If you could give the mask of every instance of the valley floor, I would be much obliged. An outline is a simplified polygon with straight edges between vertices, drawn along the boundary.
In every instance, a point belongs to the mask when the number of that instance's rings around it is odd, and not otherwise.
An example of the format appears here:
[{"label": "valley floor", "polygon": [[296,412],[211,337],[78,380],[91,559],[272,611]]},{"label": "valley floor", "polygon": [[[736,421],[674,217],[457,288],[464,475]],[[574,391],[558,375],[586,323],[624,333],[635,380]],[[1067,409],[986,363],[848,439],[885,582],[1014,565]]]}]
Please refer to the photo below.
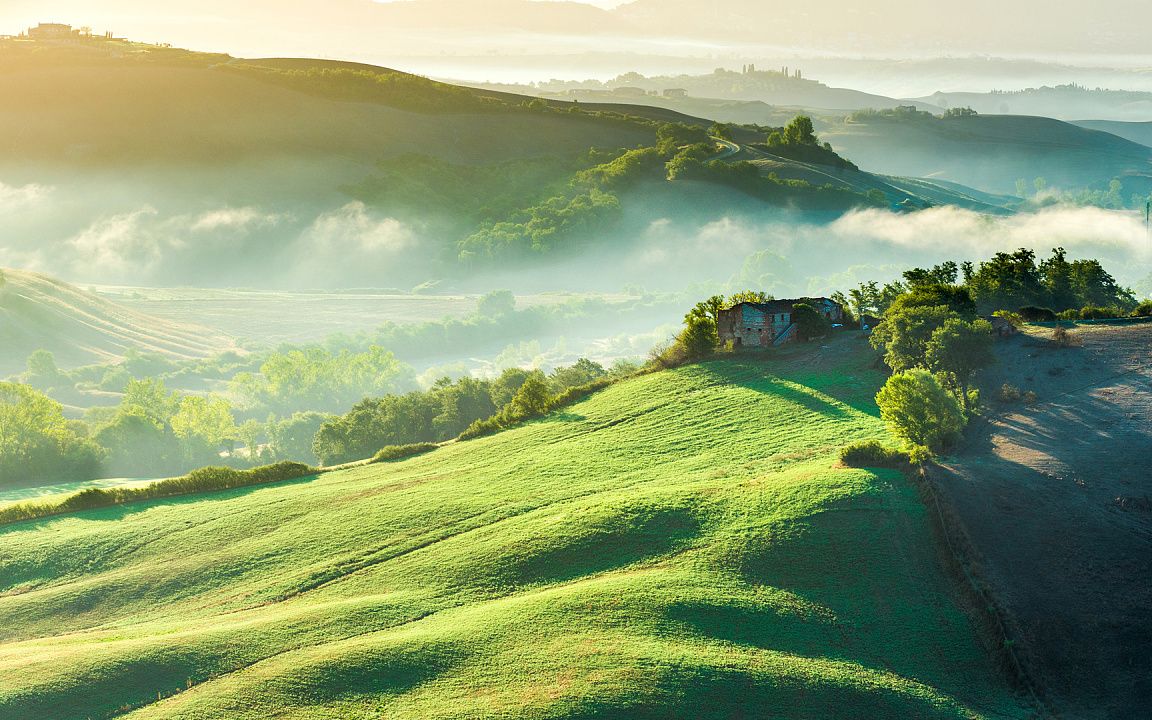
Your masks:
[{"label": "valley floor", "polygon": [[918,492],[900,473],[842,469],[835,462],[837,448],[852,440],[885,436],[871,399],[883,379],[857,333],[823,346],[796,347],[774,356],[731,359],[631,379],[538,422],[490,438],[450,445],[425,456],[266,487],[127,506],[0,528],[0,718],[299,719],[659,718],[916,719],[1030,718],[998,671],[946,578]]}]

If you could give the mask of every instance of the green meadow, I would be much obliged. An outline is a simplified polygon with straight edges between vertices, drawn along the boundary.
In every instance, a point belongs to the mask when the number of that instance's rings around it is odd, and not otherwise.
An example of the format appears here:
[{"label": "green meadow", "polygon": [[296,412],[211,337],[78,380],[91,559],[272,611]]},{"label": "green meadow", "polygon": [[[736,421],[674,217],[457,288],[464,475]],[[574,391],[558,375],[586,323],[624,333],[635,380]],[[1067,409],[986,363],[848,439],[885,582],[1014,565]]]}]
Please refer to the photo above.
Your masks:
[{"label": "green meadow", "polygon": [[650,718],[996,718],[1029,716],[996,670],[945,576],[916,487],[897,472],[842,469],[835,462],[837,448],[852,440],[886,436],[871,399],[882,380],[858,337],[845,337],[825,347],[800,347],[767,359],[722,360],[630,379],[540,421],[489,438],[450,444],[430,454],[275,485],[130,505],[0,528],[0,718],[262,719]]}]

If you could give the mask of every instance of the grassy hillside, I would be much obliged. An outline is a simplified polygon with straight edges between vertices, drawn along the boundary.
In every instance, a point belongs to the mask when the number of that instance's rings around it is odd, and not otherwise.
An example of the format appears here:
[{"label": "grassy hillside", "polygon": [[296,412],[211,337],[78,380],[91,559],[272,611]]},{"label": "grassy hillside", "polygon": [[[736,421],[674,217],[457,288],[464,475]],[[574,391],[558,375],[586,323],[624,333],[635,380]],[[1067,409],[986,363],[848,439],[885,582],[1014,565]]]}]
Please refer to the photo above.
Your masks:
[{"label": "grassy hillside", "polygon": [[1152,188],[1152,150],[1145,146],[1105,133],[1046,118],[1013,116],[983,116],[940,119],[922,115],[912,118],[860,117],[821,128],[821,135],[841,153],[874,172],[905,176],[938,178],[994,193],[1013,194],[1018,178],[1031,183],[1036,177],[1044,177],[1050,187],[1067,189],[1106,188],[1114,177],[1124,183],[1124,198],[1133,193],[1147,194]]},{"label": "grassy hillside", "polygon": [[870,399],[880,381],[858,339],[847,336],[826,348],[807,347],[775,360],[726,360],[630,380],[532,425],[406,461],[347,470],[278,486],[130,506],[0,529],[0,717],[103,718],[568,718],[990,718],[1026,716],[996,675],[942,573],[918,494],[899,474],[834,468],[835,449],[848,440],[884,434]]},{"label": "grassy hillside", "polygon": [[[287,158],[331,158],[368,166],[385,157],[414,152],[466,162],[481,162],[582,151],[592,146],[629,146],[653,136],[651,130],[625,123],[607,123],[585,115],[547,115],[520,111],[516,105],[485,101],[480,94],[382,68],[320,61],[242,61],[216,55],[183,52],[180,63],[155,49],[116,56],[74,57],[48,50],[0,75],[0,93],[9,100],[0,114],[0,144],[5,164],[58,163],[68,167],[137,164],[153,167],[172,162],[219,166]],[[85,123],[74,122],[78,113],[85,117]]]},{"label": "grassy hillside", "polygon": [[0,377],[22,371],[29,354],[42,348],[53,352],[62,366],[74,366],[113,360],[121,357],[129,347],[178,359],[203,358],[233,347],[231,339],[219,332],[195,325],[164,320],[120,306],[66,283],[35,273],[5,269],[0,274],[7,281],[0,284]]},{"label": "grassy hillside", "polygon": [[1119,137],[1148,146],[1152,146],[1152,122],[1126,122],[1101,120],[1076,121],[1076,125],[1092,130],[1110,133]]}]

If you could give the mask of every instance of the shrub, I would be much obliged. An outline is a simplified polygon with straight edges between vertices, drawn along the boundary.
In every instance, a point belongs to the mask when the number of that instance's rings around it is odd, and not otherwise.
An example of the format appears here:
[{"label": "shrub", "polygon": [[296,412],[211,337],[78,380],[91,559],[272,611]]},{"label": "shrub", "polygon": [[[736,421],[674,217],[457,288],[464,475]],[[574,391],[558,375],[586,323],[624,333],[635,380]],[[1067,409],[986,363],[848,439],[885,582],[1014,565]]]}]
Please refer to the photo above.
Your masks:
[{"label": "shrub", "polygon": [[673,369],[687,364],[690,359],[689,353],[680,342],[671,342],[655,346],[650,353],[649,360],[650,365],[658,369]]},{"label": "shrub", "polygon": [[1134,317],[1152,317],[1152,300],[1147,300],[1142,302],[1133,310],[1132,315]]},{"label": "shrub", "polygon": [[[1018,328],[1022,326],[1027,321],[1023,314],[1005,310],[998,310],[993,313],[993,316],[1005,319],[1015,327]],[[1055,315],[1053,313],[1053,319],[1055,319]]]},{"label": "shrub", "polygon": [[915,446],[908,451],[909,462],[916,466],[922,466],[932,460],[934,456],[932,450],[925,446]]},{"label": "shrub", "polygon": [[1081,319],[1080,311],[1075,309],[1068,309],[1057,314],[1057,319],[1061,321],[1076,321]]},{"label": "shrub", "polygon": [[1023,403],[1031,405],[1037,403],[1037,398],[1036,393],[1030,390],[1024,391],[1017,387],[1010,384],[1005,383],[999,390],[997,394],[997,400],[1004,404],[1014,404]]},{"label": "shrub", "polygon": [[242,484],[274,483],[297,479],[311,475],[316,474],[316,470],[305,464],[297,462],[286,461],[270,465],[251,469],[243,472],[248,481]]},{"label": "shrub", "polygon": [[1052,340],[1057,346],[1066,348],[1075,346],[1080,344],[1080,340],[1078,336],[1070,332],[1066,327],[1058,326],[1053,330]]},{"label": "shrub", "polygon": [[883,468],[904,469],[909,463],[909,457],[907,453],[884,445],[876,440],[869,440],[851,443],[840,450],[840,461],[846,466],[856,468]]},{"label": "shrub", "polygon": [[465,441],[494,434],[505,428],[499,416],[496,415],[486,419],[475,421],[461,433],[458,440]]},{"label": "shrub", "polygon": [[1052,322],[1056,320],[1056,313],[1051,309],[1044,307],[1030,306],[1019,307],[1018,313],[1026,322]]},{"label": "shrub", "polygon": [[712,353],[719,345],[716,323],[712,318],[690,315],[685,319],[685,326],[677,339],[677,344],[683,348],[683,352],[691,359],[700,359]]},{"label": "shrub", "polygon": [[90,488],[68,497],[59,504],[60,512],[75,512],[111,506],[116,502],[114,494],[102,489]]},{"label": "shrub", "polygon": [[554,409],[564,407],[584,399],[594,393],[607,388],[616,382],[618,378],[612,377],[605,377],[583,385],[568,388],[563,392],[552,399],[551,406]]},{"label": "shrub", "polygon": [[388,446],[382,449],[369,462],[373,464],[378,463],[392,462],[413,457],[427,453],[438,449],[439,445],[435,443],[417,443],[413,444],[394,446]]},{"label": "shrub", "polygon": [[928,371],[916,369],[897,374],[891,377],[877,395],[876,399],[881,411],[881,416],[895,436],[900,439],[908,450],[922,446],[933,452],[939,451],[951,445],[959,436],[967,422],[964,412],[959,401],[943,387],[937,378]]},{"label": "shrub", "polygon": [[1117,317],[1119,313],[1113,308],[1109,308],[1089,305],[1082,308],[1079,313],[1081,320],[1096,320],[1109,319]]}]

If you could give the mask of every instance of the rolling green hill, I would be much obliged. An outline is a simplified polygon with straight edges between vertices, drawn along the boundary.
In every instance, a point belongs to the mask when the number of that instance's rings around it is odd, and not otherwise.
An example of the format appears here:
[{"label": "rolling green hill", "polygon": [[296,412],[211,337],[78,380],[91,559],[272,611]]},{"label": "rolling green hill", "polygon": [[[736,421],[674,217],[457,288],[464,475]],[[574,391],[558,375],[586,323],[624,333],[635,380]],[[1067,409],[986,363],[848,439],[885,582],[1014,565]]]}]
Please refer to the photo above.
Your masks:
[{"label": "rolling green hill", "polygon": [[999,718],[1028,716],[996,673],[946,579],[918,493],[899,473],[838,469],[834,452],[848,440],[884,435],[871,399],[881,379],[855,336],[801,348],[771,360],[725,360],[631,379],[531,425],[398,463],[355,468],[281,485],[134,505],[0,528],[0,717],[263,720],[267,718],[807,718]]}]

